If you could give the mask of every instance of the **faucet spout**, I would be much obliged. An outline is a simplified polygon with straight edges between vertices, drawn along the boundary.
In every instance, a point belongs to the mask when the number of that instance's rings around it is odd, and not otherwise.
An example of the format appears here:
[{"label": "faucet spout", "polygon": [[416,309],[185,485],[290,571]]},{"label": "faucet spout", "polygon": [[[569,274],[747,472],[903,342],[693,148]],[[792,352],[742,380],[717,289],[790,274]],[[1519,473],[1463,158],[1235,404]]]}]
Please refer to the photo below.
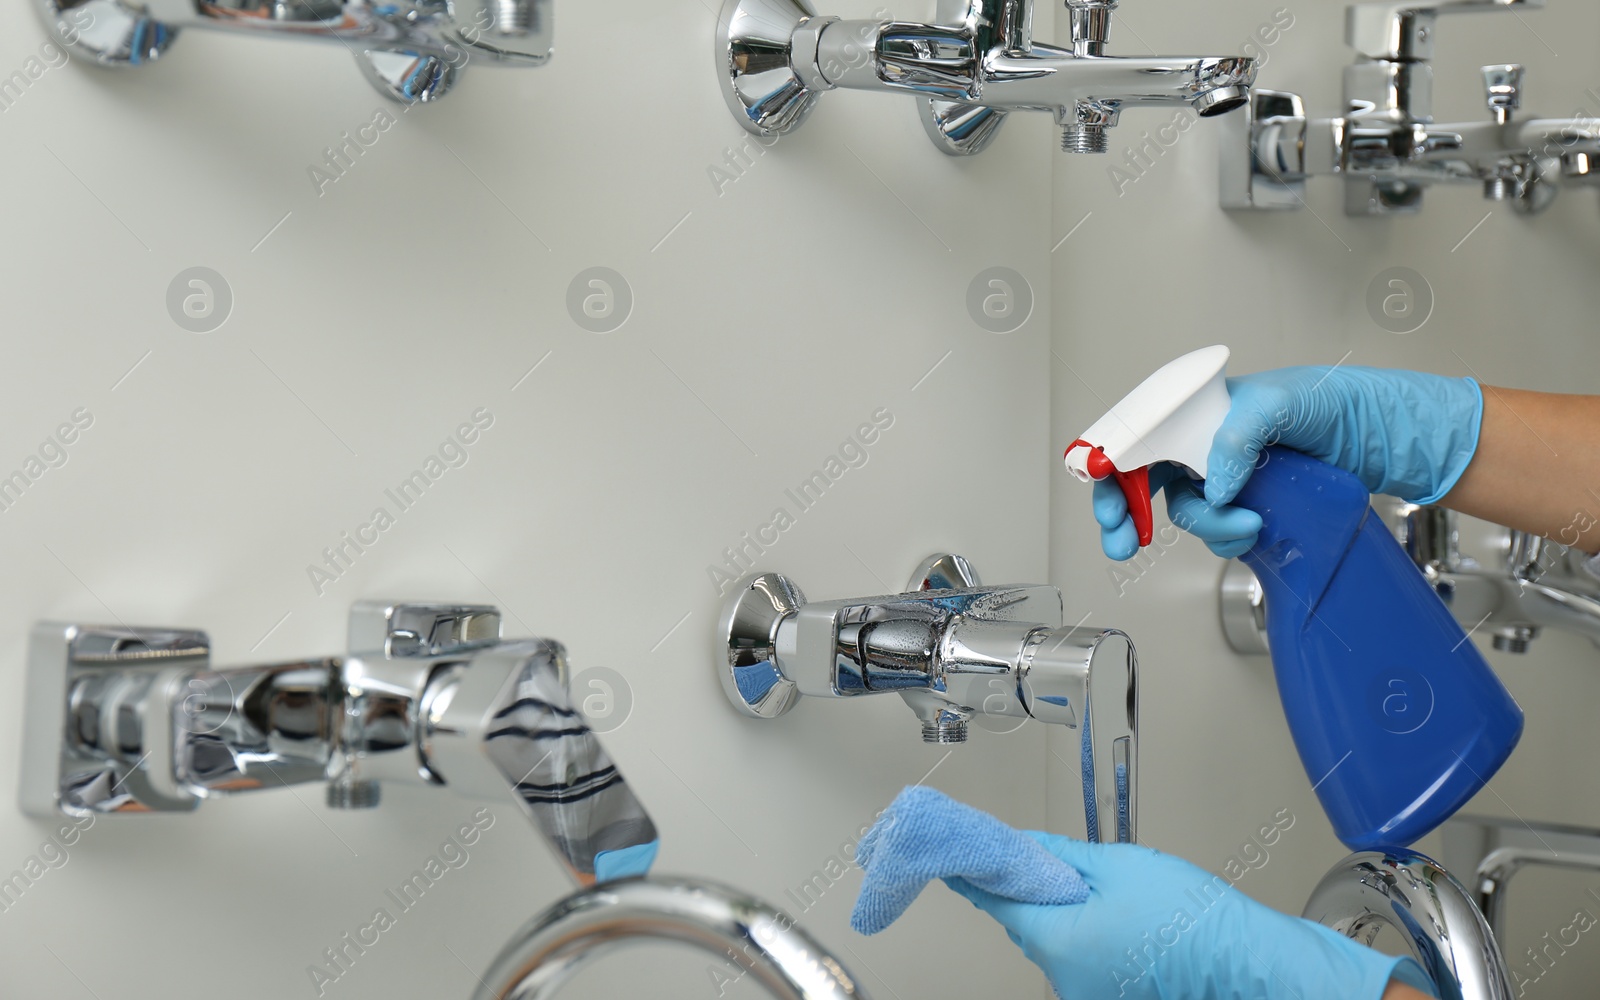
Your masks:
[{"label": "faucet spout", "polygon": [[866,1000],[868,994],[839,962],[786,915],[738,891],[704,880],[651,878],[615,881],[570,895],[531,920],[507,943],[481,980],[472,1000],[548,1000],[577,971],[619,947],[649,940],[669,940],[691,945],[737,965],[780,1000]]},{"label": "faucet spout", "polygon": [[1198,56],[1133,58],[1077,56],[1068,51],[1038,44],[1027,54],[999,54],[985,61],[986,70],[976,100],[990,107],[1020,109],[1044,106],[1060,108],[1088,105],[1115,111],[1130,105],[1191,106],[1204,118],[1222,114],[1242,106],[1255,79],[1255,63],[1250,58]]},{"label": "faucet spout", "polygon": [[1443,997],[1459,1000],[1509,1000],[1513,995],[1504,960],[1490,927],[1470,894],[1450,873],[1423,854],[1398,848],[1387,852],[1356,852],[1334,866],[1313,891],[1302,916],[1369,945],[1383,925],[1398,931]]}]

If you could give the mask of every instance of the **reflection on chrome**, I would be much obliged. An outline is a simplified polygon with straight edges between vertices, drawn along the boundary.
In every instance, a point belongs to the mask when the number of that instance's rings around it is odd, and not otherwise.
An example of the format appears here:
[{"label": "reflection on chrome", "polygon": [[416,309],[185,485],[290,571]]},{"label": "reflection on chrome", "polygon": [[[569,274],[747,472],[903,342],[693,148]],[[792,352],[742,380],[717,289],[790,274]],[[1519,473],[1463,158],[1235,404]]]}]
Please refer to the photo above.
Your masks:
[{"label": "reflection on chrome", "polygon": [[669,940],[691,945],[732,963],[781,1000],[866,1000],[867,994],[846,969],[786,915],[734,889],[702,880],[651,878],[609,882],[572,894],[533,919],[511,939],[484,975],[472,1000],[543,1000],[554,995],[569,978],[593,960],[620,947],[649,940]]},{"label": "reflection on chrome", "polygon": [[1423,854],[1402,849],[1379,852],[1359,852],[1338,863],[1314,889],[1302,916],[1369,945],[1384,925],[1397,931],[1436,986],[1442,1000],[1509,1000],[1513,995],[1504,962],[1491,930],[1470,894],[1445,870]]}]

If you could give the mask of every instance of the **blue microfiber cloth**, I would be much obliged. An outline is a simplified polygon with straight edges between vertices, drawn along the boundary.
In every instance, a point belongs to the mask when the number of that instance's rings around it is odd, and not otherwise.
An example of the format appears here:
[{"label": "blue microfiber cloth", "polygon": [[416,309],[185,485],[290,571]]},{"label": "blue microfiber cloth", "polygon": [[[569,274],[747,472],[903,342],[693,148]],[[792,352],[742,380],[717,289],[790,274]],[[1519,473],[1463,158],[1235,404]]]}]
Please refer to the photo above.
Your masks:
[{"label": "blue microfiber cloth", "polygon": [[908,787],[899,794],[859,843],[855,860],[866,872],[851,919],[853,930],[866,935],[884,930],[908,908],[930,880],[956,877],[977,888],[1015,901],[1045,905],[1077,904],[1088,900],[1089,888],[1077,870],[1055,857],[1036,841],[986,813],[959,802],[932,788]]}]

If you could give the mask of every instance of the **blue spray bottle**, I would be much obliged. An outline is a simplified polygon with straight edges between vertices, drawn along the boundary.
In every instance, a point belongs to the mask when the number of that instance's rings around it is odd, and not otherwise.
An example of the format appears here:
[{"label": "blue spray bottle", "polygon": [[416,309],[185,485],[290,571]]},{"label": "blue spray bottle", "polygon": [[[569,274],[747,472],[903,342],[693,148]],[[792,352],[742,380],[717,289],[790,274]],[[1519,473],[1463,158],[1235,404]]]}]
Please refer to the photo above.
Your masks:
[{"label": "blue spray bottle", "polygon": [[[1265,592],[1268,639],[1283,708],[1302,762],[1339,839],[1354,851],[1412,844],[1448,818],[1485,784],[1510,755],[1522,732],[1523,713],[1370,505],[1367,490],[1355,476],[1302,454],[1274,446],[1267,450],[1235,503],[1258,513],[1265,524],[1255,545],[1242,559],[1253,568]],[[1143,547],[1154,531],[1147,467],[1172,460],[1203,479],[1212,437],[1230,407],[1224,376],[1229,350],[1221,345],[1190,353],[1162,368],[1130,393],[1067,450],[1068,470],[1084,481],[1114,476],[1126,497]]]}]

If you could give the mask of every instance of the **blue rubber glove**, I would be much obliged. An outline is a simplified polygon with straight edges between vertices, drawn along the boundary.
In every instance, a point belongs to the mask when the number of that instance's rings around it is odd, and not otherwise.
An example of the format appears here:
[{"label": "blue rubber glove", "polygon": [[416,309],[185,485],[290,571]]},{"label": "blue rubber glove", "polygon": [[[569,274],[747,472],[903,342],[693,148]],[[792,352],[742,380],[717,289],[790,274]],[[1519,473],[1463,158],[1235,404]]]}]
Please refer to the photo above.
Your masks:
[{"label": "blue rubber glove", "polygon": [[[1200,537],[1216,555],[1232,558],[1250,549],[1260,528],[1259,517],[1229,505],[1248,479],[1266,446],[1279,443],[1355,474],[1370,491],[1417,503],[1437,502],[1454,487],[1476,451],[1483,410],[1482,392],[1475,380],[1407,371],[1341,366],[1281,368],[1228,379],[1232,407],[1214,436],[1204,489],[1166,464],[1151,469],[1151,490],[1165,487],[1169,515],[1176,525]],[[1122,495],[1110,479],[1096,483],[1093,512],[1102,529],[1102,549],[1113,559],[1128,559],[1137,552],[1137,538]]]},{"label": "blue rubber glove", "polygon": [[1225,880],[1174,857],[1132,844],[1089,844],[1048,833],[1027,832],[1053,854],[1078,870],[1090,885],[1090,898],[1083,904],[1048,906],[1020,903],[990,894],[959,879],[946,880],[949,886],[999,922],[1026,956],[1043,970],[1060,997],[1081,1000],[1379,1000],[1391,979],[1407,984],[1433,997],[1438,993],[1415,961],[1387,956],[1315,923],[1280,913],[1248,898]]},{"label": "blue rubber glove", "polygon": [[[1175,525],[1201,539],[1213,553],[1223,558],[1234,558],[1250,550],[1262,526],[1261,518],[1253,511],[1228,505],[1214,506],[1203,496],[1201,482],[1190,478],[1182,469],[1169,463],[1160,463],[1150,468],[1149,479],[1152,495],[1159,490],[1164,493],[1169,517]],[[1112,559],[1127,560],[1139,552],[1138,534],[1128,510],[1126,499],[1114,479],[1108,478],[1093,483],[1093,513],[1100,526],[1103,552]]]}]

